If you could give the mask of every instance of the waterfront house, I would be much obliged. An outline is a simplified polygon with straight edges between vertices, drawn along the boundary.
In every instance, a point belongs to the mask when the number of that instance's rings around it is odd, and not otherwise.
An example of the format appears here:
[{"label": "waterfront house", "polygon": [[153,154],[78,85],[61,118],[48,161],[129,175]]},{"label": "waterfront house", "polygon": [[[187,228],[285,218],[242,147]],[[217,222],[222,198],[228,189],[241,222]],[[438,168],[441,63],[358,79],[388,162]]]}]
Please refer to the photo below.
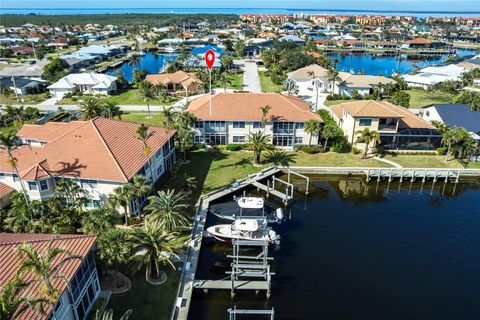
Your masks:
[{"label": "waterfront house", "polygon": [[34,64],[29,64],[27,63],[15,66],[7,67],[0,70],[0,77],[2,78],[21,77],[25,78],[38,80],[42,80],[43,70],[44,67],[49,61],[45,59],[43,60],[39,60]]},{"label": "waterfront house", "polygon": [[[15,314],[13,319],[28,319],[41,320],[46,319],[81,320],[86,319],[100,293],[100,286],[94,256],[96,236],[86,235],[65,235],[42,234],[0,233],[0,275],[0,289],[4,289],[8,282],[15,278],[23,262],[22,257],[17,249],[23,244],[28,242],[37,253],[44,254],[52,241],[52,248],[61,248],[79,258],[69,260],[60,267],[59,274],[65,279],[53,281],[53,286],[61,293],[52,304],[44,303],[45,312],[40,312],[38,308],[28,307],[21,315]],[[28,272],[23,276],[27,285],[22,291],[22,295],[32,299],[41,297],[42,284],[34,279],[39,279],[32,272]],[[58,263],[58,258],[52,262],[52,266],[56,267]]]},{"label": "waterfront house", "polygon": [[[18,177],[8,161],[8,156],[4,151],[0,151],[0,182],[5,184],[17,190],[21,190],[22,183],[32,200],[46,200],[54,194],[59,179],[71,179],[80,185],[87,195],[88,199],[87,209],[97,208],[103,205],[107,197],[116,187],[126,184],[137,174],[144,175],[152,184],[156,181],[167,171],[171,169],[175,161],[175,154],[173,137],[174,131],[158,127],[150,126],[147,142],[150,152],[146,155],[143,143],[134,136],[140,124],[103,118],[96,118],[89,121],[49,122],[43,125],[25,124],[18,132],[22,145],[12,152],[17,161]],[[131,214],[137,211],[135,200],[131,205]]]},{"label": "waterfront house", "polygon": [[299,45],[305,45],[306,41],[297,36],[293,35],[287,35],[278,39],[278,41],[282,41],[292,42]]},{"label": "waterfront house", "polygon": [[332,82],[328,85],[331,92],[333,87],[333,92],[336,94],[352,96],[354,89],[361,95],[371,94],[374,86],[379,85],[394,84],[397,82],[393,79],[384,76],[364,75],[359,75],[343,72],[339,72],[339,76],[340,80],[335,82],[334,87]]},{"label": "waterfront house", "polygon": [[293,80],[297,85],[299,89],[299,95],[304,96],[311,95],[314,89],[318,89],[320,91],[326,91],[329,85],[328,80],[328,70],[316,64],[314,64],[298,69],[287,74],[288,78]]},{"label": "waterfront house", "polygon": [[[213,145],[224,145],[234,143],[246,143],[249,133],[253,132],[262,131],[271,136],[273,145],[281,147],[290,148],[294,145],[308,144],[311,135],[304,131],[304,123],[311,119],[323,122],[319,115],[311,111],[307,103],[297,98],[276,93],[220,93],[211,96],[211,109],[209,96],[203,96],[191,102],[187,110],[197,118],[195,125],[195,142]],[[262,113],[260,108],[267,105],[271,107],[265,118],[266,124],[262,123]],[[311,142],[318,145],[318,135],[314,134]]]},{"label": "waterfront house", "polygon": [[174,73],[156,74],[151,74],[147,75],[146,80],[155,85],[160,84],[164,85],[168,92],[173,93],[184,92],[188,94],[195,94],[199,93],[203,91],[203,82],[199,79],[198,79],[194,73],[187,73],[183,71],[178,71]]},{"label": "waterfront house", "polygon": [[117,77],[98,73],[79,73],[77,74],[69,74],[51,85],[47,87],[52,95],[56,97],[61,97],[68,93],[75,94],[80,92],[84,93],[108,95],[117,91]]},{"label": "waterfront house", "polygon": [[441,145],[441,136],[437,131],[434,126],[422,118],[417,116],[405,108],[384,101],[364,100],[359,101],[347,102],[332,106],[330,109],[333,117],[339,126],[344,132],[348,143],[353,146],[362,146],[363,144],[358,142],[359,135],[358,132],[367,128],[371,130],[379,132],[381,139],[380,145],[389,150],[435,150]]}]

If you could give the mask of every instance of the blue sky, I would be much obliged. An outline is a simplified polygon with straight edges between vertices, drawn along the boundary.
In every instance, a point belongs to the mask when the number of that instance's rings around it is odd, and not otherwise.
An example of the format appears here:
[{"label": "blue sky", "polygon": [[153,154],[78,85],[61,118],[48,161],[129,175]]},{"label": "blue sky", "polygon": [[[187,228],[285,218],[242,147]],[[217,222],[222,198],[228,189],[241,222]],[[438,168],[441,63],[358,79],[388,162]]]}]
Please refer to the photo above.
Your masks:
[{"label": "blue sky", "polygon": [[438,0],[434,1],[404,0],[360,0],[356,1],[346,0],[329,1],[317,0],[226,0],[221,1],[205,0],[206,1],[198,0],[194,1],[190,0],[173,0],[167,1],[163,0],[153,1],[137,0],[139,1],[125,0],[50,0],[45,1],[41,0],[0,0],[0,8],[81,8],[277,8],[320,9],[338,9],[351,10],[359,9],[382,10],[413,10],[417,11],[426,10],[446,11],[450,10],[455,11],[480,11],[480,0]]}]

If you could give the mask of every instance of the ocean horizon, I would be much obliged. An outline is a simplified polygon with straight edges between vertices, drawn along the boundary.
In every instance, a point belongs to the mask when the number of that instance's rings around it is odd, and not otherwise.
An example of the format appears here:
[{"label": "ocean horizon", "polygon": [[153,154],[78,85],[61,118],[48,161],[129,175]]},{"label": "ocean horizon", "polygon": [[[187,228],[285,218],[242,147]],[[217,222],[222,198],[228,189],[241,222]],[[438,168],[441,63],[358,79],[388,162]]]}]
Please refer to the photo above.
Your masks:
[{"label": "ocean horizon", "polygon": [[421,18],[432,16],[444,16],[453,17],[457,16],[466,17],[475,17],[480,16],[480,11],[466,11],[462,10],[458,11],[446,10],[389,10],[367,9],[335,9],[287,8],[15,8],[0,8],[0,14],[5,15],[27,15],[31,14],[42,15],[69,15],[102,14],[133,14],[137,13],[148,14],[163,14],[167,13],[178,14],[276,14],[292,14],[296,13],[315,14],[340,14],[349,15],[372,14],[379,14],[388,16],[397,15],[406,15]]}]

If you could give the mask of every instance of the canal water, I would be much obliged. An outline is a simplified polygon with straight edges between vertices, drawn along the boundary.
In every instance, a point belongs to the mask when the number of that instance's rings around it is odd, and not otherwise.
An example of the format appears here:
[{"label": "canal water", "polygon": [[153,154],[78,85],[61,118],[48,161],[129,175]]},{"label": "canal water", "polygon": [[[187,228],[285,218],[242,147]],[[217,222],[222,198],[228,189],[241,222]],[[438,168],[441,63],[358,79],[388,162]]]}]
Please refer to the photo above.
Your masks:
[{"label": "canal water", "polygon": [[[396,56],[388,56],[369,54],[345,54],[339,53],[328,55],[329,59],[338,59],[337,70],[347,72],[352,72],[356,73],[363,71],[368,75],[379,75],[390,76],[395,73],[408,74],[415,70],[415,68],[423,68],[429,66],[435,66],[445,62],[449,55],[445,55],[420,59],[408,59]],[[473,56],[476,52],[473,50],[457,50],[457,53],[461,56]]]},{"label": "canal water", "polygon": [[139,63],[135,64],[126,63],[122,64],[119,68],[107,71],[107,74],[111,75],[115,75],[117,71],[120,71],[124,76],[127,81],[131,82],[133,79],[133,71],[140,69],[146,70],[150,74],[156,74],[160,72],[169,62],[173,62],[177,59],[179,55],[175,54],[156,54],[149,52],[144,55],[140,59]]},{"label": "canal water", "polygon": [[[232,300],[229,291],[209,291],[195,290],[189,316],[189,320],[228,319],[226,310],[232,307],[258,309],[275,308],[276,320],[363,319],[480,319],[478,296],[480,289],[480,211],[477,206],[480,196],[479,182],[453,184],[435,183],[380,183],[354,179],[350,180],[314,177],[311,194],[306,198],[298,193],[290,209],[286,211],[288,221],[272,227],[282,236],[280,245],[270,247],[270,253],[275,259],[272,264],[274,270],[271,299],[267,300],[264,293],[238,291]],[[231,246],[206,237],[203,243],[197,279],[222,279],[229,262],[224,256],[231,253]],[[225,223],[210,215],[206,225]],[[223,203],[232,202],[231,195],[218,202]]]}]

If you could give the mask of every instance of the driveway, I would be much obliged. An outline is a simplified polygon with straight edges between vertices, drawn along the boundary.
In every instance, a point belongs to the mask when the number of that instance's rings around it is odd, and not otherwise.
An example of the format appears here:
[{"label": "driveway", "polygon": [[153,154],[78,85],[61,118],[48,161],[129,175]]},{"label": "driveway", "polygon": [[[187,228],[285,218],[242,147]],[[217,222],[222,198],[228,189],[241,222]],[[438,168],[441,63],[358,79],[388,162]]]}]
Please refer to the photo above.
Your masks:
[{"label": "driveway", "polygon": [[261,89],[260,78],[258,72],[257,64],[253,61],[245,61],[244,72],[243,82],[245,91],[254,92],[258,93],[263,91]]}]

